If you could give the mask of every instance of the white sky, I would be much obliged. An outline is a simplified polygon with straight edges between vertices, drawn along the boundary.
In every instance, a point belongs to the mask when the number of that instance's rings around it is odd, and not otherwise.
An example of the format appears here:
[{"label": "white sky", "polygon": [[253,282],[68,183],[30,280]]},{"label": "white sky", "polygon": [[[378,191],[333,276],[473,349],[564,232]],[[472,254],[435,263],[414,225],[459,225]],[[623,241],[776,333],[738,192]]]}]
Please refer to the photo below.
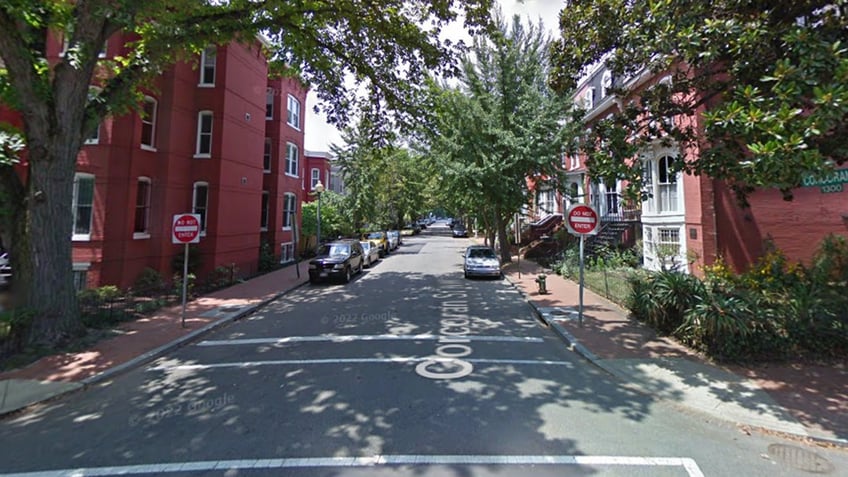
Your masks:
[{"label": "white sky", "polygon": [[[495,0],[496,5],[500,5],[507,19],[517,14],[525,19],[529,17],[535,24],[541,18],[545,27],[555,34],[560,10],[564,7],[566,0]],[[312,110],[317,99],[314,92],[310,92],[307,97],[305,127],[305,148],[310,151],[330,151],[330,144],[341,144],[342,140],[339,131],[334,127],[326,122],[323,116],[317,114]],[[448,33],[448,36],[455,38],[465,38],[467,44],[467,38],[460,25]]]}]

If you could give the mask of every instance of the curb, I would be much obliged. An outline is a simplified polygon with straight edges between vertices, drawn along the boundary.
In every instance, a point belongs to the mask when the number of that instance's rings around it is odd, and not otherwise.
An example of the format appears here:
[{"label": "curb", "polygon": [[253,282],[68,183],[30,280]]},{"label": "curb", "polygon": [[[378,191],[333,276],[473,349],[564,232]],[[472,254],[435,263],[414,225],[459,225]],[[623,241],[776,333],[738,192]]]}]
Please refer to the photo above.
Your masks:
[{"label": "curb", "polygon": [[172,350],[179,348],[198,337],[221,327],[229,323],[237,321],[243,317],[252,313],[284,295],[306,284],[308,282],[301,282],[253,305],[248,305],[231,316],[227,316],[200,328],[171,342],[149,351],[137,357],[108,369],[98,374],[79,381],[85,387],[96,384],[150,361]]},{"label": "curb", "polygon": [[[537,306],[519,286],[507,277],[505,277],[507,282],[519,293],[530,306],[539,320],[553,331],[567,346],[569,350],[573,351],[599,369],[620,381],[627,388],[648,396],[657,397],[636,385],[630,385],[628,376],[606,366],[602,362],[597,356],[584,346],[567,330],[555,321],[547,319]],[[726,419],[724,421],[735,425],[742,426],[774,434],[778,434],[790,439],[813,442],[848,449],[848,440],[844,440],[805,434],[793,433]],[[673,403],[700,413],[706,412],[696,407],[692,407],[679,403]],[[712,418],[723,419],[719,415]]]},{"label": "curb", "polygon": [[0,419],[21,412],[32,406],[61,398],[70,394],[83,391],[89,387],[103,382],[155,359],[190,342],[201,336],[252,313],[284,295],[305,285],[309,281],[305,281],[296,284],[260,302],[245,307],[232,315],[219,319],[173,341],[165,344],[125,362],[110,368],[96,375],[78,381],[79,386],[28,404],[19,408],[0,413]]}]

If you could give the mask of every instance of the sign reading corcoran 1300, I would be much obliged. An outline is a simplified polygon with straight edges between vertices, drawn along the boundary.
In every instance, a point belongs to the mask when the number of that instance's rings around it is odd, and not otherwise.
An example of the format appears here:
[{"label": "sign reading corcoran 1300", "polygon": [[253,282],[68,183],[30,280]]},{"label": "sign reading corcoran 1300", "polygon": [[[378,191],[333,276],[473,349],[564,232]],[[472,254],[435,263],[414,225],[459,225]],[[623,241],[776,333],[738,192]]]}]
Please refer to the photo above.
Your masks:
[{"label": "sign reading corcoran 1300", "polygon": [[806,175],[802,180],[802,186],[809,187],[819,186],[822,193],[827,193],[842,192],[844,188],[843,184],[848,184],[848,169],[840,169],[835,171],[831,174],[825,177],[820,179],[810,175]]}]

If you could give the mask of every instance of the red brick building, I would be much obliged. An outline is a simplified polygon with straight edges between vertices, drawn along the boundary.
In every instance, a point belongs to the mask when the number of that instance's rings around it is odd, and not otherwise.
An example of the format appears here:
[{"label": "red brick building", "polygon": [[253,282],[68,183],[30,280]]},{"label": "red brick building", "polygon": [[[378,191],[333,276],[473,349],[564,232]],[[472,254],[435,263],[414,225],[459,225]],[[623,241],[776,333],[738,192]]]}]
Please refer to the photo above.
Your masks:
[{"label": "red brick building", "polygon": [[[293,258],[287,245],[293,241],[299,206],[304,194],[305,166],[301,158],[304,140],[304,114],[307,87],[293,79],[269,79],[268,62],[260,39],[250,45],[239,43],[208,47],[194,63],[180,63],[165,71],[145,95],[142,114],[135,113],[105,119],[80,152],[74,186],[73,204],[75,220],[72,238],[75,276],[79,288],[111,284],[129,288],[147,267],[156,270],[167,280],[174,274],[173,260],[182,253],[183,246],[172,243],[171,230],[173,214],[198,213],[202,219],[197,276],[201,281],[219,267],[227,267],[239,277],[257,273],[261,242],[269,242],[275,255],[283,261]],[[105,56],[120,56],[124,43],[117,35],[108,41]],[[58,41],[48,53],[48,59],[58,61],[62,46]]]},{"label": "red brick building", "polygon": [[307,180],[306,185],[307,196],[303,199],[308,202],[316,199],[313,193],[318,182],[321,182],[325,190],[332,190],[332,155],[327,152],[306,151]]},{"label": "red brick building", "polygon": [[[831,233],[848,237],[848,185],[848,167],[820,185],[808,179],[804,186],[795,190],[793,202],[784,201],[776,190],[760,190],[751,195],[749,208],[740,208],[731,190],[721,180],[672,172],[671,164],[676,157],[695,158],[700,151],[687,150],[658,138],[655,143],[641,151],[638,159],[642,162],[646,189],[652,196],[639,204],[627,204],[621,195],[624,184],[620,181],[607,184],[590,178],[582,156],[565,157],[564,164],[568,179],[564,186],[563,211],[574,202],[591,203],[602,218],[602,227],[614,232],[608,236],[641,241],[645,267],[651,269],[672,266],[699,275],[702,266],[712,264],[720,257],[738,270],[743,270],[764,253],[768,241],[785,253],[789,259],[805,261],[810,258],[823,238]],[[587,110],[586,120],[589,124],[620,110],[619,100],[610,91],[613,84],[637,92],[672,78],[645,74],[622,80],[614,80],[610,72],[598,65],[585,76],[573,98]],[[697,120],[677,117],[670,121]]]}]

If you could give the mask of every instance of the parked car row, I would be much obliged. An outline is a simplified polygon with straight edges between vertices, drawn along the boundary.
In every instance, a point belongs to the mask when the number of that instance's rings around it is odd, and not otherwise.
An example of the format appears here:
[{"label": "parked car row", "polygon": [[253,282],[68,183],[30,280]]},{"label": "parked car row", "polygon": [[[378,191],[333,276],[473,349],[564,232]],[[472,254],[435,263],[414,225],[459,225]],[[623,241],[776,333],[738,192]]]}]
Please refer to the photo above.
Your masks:
[{"label": "parked car row", "polygon": [[402,242],[400,230],[370,232],[362,235],[361,239],[340,239],[321,245],[316,256],[309,263],[309,281],[314,284],[326,280],[340,280],[345,283],[350,282],[354,275],[361,273],[364,268],[370,268],[381,259],[400,246]]}]

